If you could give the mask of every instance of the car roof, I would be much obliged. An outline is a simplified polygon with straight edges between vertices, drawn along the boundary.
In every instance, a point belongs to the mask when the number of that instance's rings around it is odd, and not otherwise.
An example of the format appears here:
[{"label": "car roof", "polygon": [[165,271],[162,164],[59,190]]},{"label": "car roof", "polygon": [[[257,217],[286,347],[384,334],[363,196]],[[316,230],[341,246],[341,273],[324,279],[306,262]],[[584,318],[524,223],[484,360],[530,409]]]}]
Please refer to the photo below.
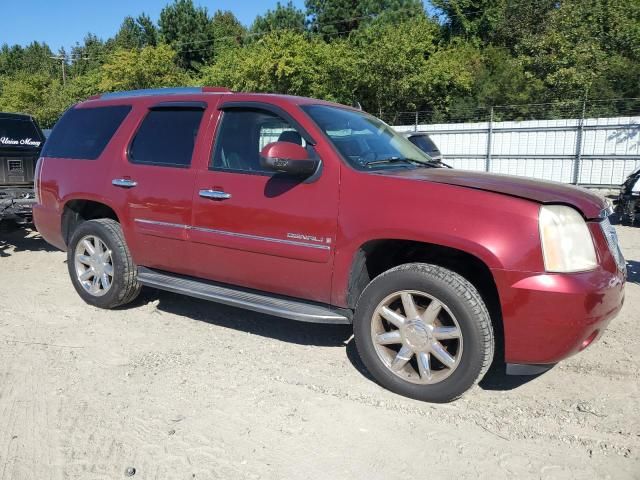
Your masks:
[{"label": "car roof", "polygon": [[0,112],[0,120],[4,119],[25,120],[32,121],[33,119],[32,115],[22,113],[4,112]]},{"label": "car roof", "polygon": [[303,105],[325,105],[357,110],[353,107],[317,99],[282,94],[266,93],[234,92],[225,87],[172,87],[166,88],[146,89],[105,93],[93,96],[78,104],[80,108],[92,106],[96,106],[96,103],[108,105],[122,104],[124,100],[128,104],[136,103],[194,101],[203,101],[214,96],[229,96],[231,101],[253,101],[257,102],[264,101],[275,104],[284,103]]}]

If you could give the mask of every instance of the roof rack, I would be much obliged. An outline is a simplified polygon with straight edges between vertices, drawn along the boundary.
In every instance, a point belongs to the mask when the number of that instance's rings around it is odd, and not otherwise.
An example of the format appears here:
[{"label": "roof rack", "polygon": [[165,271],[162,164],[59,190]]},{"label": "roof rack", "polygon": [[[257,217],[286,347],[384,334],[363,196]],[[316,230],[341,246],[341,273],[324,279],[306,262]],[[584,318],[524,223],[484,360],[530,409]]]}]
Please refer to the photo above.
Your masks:
[{"label": "roof rack", "polygon": [[160,88],[133,90],[106,93],[90,97],[92,99],[110,99],[145,96],[172,95],[206,93],[232,93],[232,91],[225,87],[213,87],[206,86],[202,87],[182,87]]}]

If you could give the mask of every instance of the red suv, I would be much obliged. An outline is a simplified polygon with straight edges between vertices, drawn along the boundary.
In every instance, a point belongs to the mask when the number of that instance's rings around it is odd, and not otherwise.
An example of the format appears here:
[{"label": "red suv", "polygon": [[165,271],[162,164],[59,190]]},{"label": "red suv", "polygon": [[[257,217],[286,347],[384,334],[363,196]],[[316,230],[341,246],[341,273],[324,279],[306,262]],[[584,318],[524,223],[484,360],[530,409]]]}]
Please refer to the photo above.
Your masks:
[{"label": "red suv", "polygon": [[72,284],[86,303],[110,309],[133,301],[144,285],[301,321],[353,324],[356,345],[366,367],[380,384],[403,395],[432,402],[450,402],[478,382],[494,359],[506,361],[508,373],[537,373],[591,344],[622,307],[626,267],[604,201],[587,191],[556,183],[441,168],[411,142],[374,117],[356,109],[312,99],[279,95],[247,94],[206,87],[111,93],[94,97],[69,109],[56,125],[44,148],[37,170],[37,204],[33,211],[37,228],[49,243],[68,252],[68,267]]}]

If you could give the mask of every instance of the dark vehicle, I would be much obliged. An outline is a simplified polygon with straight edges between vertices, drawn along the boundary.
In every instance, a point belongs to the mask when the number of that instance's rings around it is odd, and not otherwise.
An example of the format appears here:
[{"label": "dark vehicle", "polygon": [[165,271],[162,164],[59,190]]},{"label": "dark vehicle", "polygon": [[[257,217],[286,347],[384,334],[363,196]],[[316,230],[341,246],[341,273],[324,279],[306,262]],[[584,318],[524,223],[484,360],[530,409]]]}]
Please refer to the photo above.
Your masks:
[{"label": "dark vehicle", "polygon": [[437,146],[426,132],[408,132],[404,134],[407,139],[430,157],[434,161],[440,163],[445,167],[452,168],[451,166],[442,162],[442,154]]},{"label": "dark vehicle", "polygon": [[29,115],[10,113],[0,113],[0,221],[7,220],[12,220],[20,224],[32,222],[32,207],[35,202],[34,183],[34,176],[35,166],[40,154],[45,138],[35,119]]},{"label": "dark vehicle", "polygon": [[616,210],[619,216],[621,224],[627,221],[634,226],[636,217],[640,210],[640,167],[629,175],[621,187],[620,193],[617,202]]}]

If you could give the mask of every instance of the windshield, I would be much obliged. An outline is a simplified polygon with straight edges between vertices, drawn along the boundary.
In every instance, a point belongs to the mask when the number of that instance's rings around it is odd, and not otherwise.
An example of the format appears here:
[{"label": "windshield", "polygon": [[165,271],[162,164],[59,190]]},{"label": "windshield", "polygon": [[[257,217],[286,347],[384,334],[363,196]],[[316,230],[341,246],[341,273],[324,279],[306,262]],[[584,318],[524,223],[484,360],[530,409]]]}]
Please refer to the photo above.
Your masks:
[{"label": "windshield", "polygon": [[422,166],[432,166],[432,159],[409,141],[380,120],[366,113],[343,108],[321,105],[309,105],[301,107],[324,132],[346,161],[354,167],[361,170],[399,168],[416,168]]},{"label": "windshield", "polygon": [[18,118],[14,118],[0,117],[0,147],[12,147],[35,148],[39,148],[43,142],[43,138],[35,124],[30,119],[26,118],[22,119]]}]

